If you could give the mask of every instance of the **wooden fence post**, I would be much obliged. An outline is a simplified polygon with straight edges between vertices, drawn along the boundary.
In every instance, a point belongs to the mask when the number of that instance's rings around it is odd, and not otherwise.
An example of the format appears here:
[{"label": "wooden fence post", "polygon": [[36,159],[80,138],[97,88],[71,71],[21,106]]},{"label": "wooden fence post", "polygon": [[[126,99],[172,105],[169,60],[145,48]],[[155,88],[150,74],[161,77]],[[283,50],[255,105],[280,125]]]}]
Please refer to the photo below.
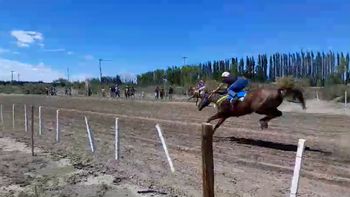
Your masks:
[{"label": "wooden fence post", "polygon": [[202,160],[203,180],[203,197],[214,197],[214,171],[213,150],[213,133],[214,133],[213,129],[213,125],[212,125],[208,123],[203,123],[202,126],[202,142],[201,146],[202,156]]},{"label": "wooden fence post", "polygon": [[304,148],[305,139],[299,139],[298,143],[298,147],[296,157],[295,164],[292,181],[291,189],[290,193],[290,197],[296,197],[297,195],[299,183],[300,171],[302,163],[302,159]]},{"label": "wooden fence post", "polygon": [[32,106],[31,109],[31,146],[32,156],[34,156],[34,106]]}]

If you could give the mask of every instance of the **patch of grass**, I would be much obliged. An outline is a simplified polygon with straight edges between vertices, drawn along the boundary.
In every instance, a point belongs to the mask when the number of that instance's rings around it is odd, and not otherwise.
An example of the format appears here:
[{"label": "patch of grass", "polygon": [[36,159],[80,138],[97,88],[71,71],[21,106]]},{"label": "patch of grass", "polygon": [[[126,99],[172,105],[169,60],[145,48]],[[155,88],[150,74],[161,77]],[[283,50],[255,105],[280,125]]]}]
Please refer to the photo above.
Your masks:
[{"label": "patch of grass", "polygon": [[277,79],[277,85],[278,87],[289,88],[295,88],[296,84],[294,78],[291,76],[285,76],[287,77],[282,77]]},{"label": "patch of grass", "polygon": [[326,86],[326,87],[321,89],[320,91],[322,99],[327,100],[333,100],[335,99],[340,102],[344,102],[345,98],[345,91],[349,92],[348,93],[347,98],[349,102],[350,100],[350,87],[345,85],[339,84],[340,85],[336,85]]}]

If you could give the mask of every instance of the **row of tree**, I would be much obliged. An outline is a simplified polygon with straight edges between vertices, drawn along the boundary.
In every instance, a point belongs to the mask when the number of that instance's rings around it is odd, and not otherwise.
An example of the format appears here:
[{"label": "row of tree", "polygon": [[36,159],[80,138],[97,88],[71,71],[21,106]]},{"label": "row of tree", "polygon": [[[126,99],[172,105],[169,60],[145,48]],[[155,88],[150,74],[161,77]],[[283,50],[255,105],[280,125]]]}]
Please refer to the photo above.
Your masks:
[{"label": "row of tree", "polygon": [[210,61],[203,63],[193,65],[189,65],[181,67],[173,66],[165,70],[161,69],[141,74],[137,76],[138,84],[145,85],[153,85],[162,83],[168,80],[171,84],[183,86],[191,85],[199,79],[211,79],[218,80],[222,72],[229,71],[235,75],[242,75],[254,81],[264,82],[273,81],[280,77],[291,76],[309,81],[310,85],[316,86],[323,86],[332,83],[343,83],[347,84],[350,80],[350,72],[349,65],[350,61],[349,54],[337,53],[330,51],[326,53],[309,51],[306,52],[303,51],[294,53],[275,53],[269,56],[265,54],[258,55],[257,57],[248,57],[239,59],[236,57],[224,60],[214,61]]}]

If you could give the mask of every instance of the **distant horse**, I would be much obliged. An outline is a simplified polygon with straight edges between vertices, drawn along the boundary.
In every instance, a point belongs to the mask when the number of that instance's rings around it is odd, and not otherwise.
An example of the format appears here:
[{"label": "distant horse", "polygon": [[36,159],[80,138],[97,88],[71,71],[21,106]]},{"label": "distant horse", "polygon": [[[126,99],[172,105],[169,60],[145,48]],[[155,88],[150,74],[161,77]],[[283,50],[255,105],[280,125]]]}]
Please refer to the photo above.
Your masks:
[{"label": "distant horse", "polygon": [[106,97],[106,91],[103,87],[101,90],[102,97]]},{"label": "distant horse", "polygon": [[136,91],[134,87],[131,87],[130,91],[129,94],[130,92],[130,97],[133,97],[134,99]]},{"label": "distant horse", "polygon": [[120,91],[119,87],[116,87],[115,90],[115,96],[119,98],[120,98]]},{"label": "distant horse", "polygon": [[124,95],[125,93],[125,98],[132,97],[136,96],[135,95],[135,90],[132,86],[132,88],[127,87],[126,89],[125,87]]},{"label": "distant horse", "polygon": [[57,93],[56,87],[52,86],[48,89],[48,95],[54,96],[58,94]]},{"label": "distant horse", "polygon": [[206,93],[201,100],[198,106],[198,110],[200,111],[211,103],[215,103],[217,106],[217,113],[210,117],[207,121],[208,123],[216,119],[220,119],[217,123],[214,128],[214,133],[226,119],[230,117],[237,117],[253,113],[254,112],[258,114],[265,115],[265,117],[259,120],[261,129],[268,129],[268,122],[272,119],[282,116],[282,112],[277,109],[277,108],[283,101],[286,96],[291,96],[297,100],[301,104],[303,109],[306,109],[305,102],[302,92],[298,89],[292,88],[284,88],[282,87],[278,89],[271,89],[261,88],[250,92],[246,94],[242,101],[237,101],[231,104],[229,100],[225,99],[221,102],[218,103],[219,98],[221,100],[222,95],[215,93],[210,94]]},{"label": "distant horse", "polygon": [[110,89],[110,97],[115,98],[116,96],[116,87],[115,86],[111,86]]},{"label": "distant horse", "polygon": [[127,86],[124,91],[125,98],[128,98],[129,96],[129,94],[130,90]]},{"label": "distant horse", "polygon": [[200,91],[196,88],[194,87],[190,87],[188,90],[188,95],[190,95],[190,97],[188,99],[189,102],[191,99],[196,99],[196,105],[197,107],[198,103],[199,100],[206,91],[204,90]]}]

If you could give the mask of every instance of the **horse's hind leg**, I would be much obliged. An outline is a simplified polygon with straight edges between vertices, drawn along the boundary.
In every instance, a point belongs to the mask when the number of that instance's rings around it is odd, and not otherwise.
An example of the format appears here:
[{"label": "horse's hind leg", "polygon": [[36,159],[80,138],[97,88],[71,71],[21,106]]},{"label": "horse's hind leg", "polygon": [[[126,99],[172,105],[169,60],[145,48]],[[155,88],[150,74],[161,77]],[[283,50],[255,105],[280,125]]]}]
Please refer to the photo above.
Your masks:
[{"label": "horse's hind leg", "polygon": [[259,120],[261,129],[264,130],[262,129],[267,129],[268,128],[268,124],[269,118],[270,117],[266,116],[265,117]]},{"label": "horse's hind leg", "polygon": [[266,113],[263,113],[267,115],[263,118],[259,120],[261,128],[262,129],[267,129],[268,127],[268,122],[272,119],[282,116],[282,112],[280,111],[276,108],[268,110]]}]

